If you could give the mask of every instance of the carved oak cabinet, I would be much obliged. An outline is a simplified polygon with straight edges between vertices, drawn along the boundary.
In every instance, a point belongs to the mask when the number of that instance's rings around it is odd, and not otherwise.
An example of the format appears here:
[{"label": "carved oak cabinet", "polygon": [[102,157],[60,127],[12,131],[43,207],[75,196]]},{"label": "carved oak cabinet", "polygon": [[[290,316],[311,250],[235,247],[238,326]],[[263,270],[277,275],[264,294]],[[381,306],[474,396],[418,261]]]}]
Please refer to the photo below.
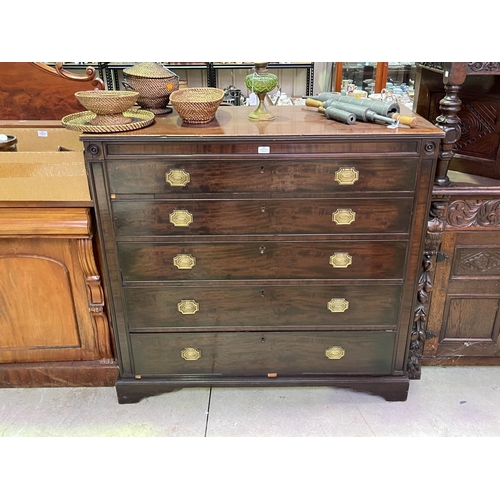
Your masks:
[{"label": "carved oak cabinet", "polygon": [[500,244],[499,236],[500,220],[500,188],[497,180],[452,171],[448,171],[450,186],[434,188],[424,256],[426,263],[424,274],[429,289],[428,302],[427,340],[425,344],[423,363],[438,365],[498,365],[500,361]]},{"label": "carved oak cabinet", "polygon": [[274,122],[251,122],[244,107],[220,107],[213,122],[202,126],[185,126],[176,113],[158,118],[153,126],[132,132],[82,136],[105,265],[112,323],[121,372],[116,386],[119,403],[134,403],[145,397],[185,387],[204,386],[337,386],[370,392],[392,400],[406,400],[410,377],[419,371],[419,338],[414,329],[415,306],[434,170],[442,132],[420,117],[417,128],[389,129],[382,125],[359,123],[351,126],[331,121],[310,108],[276,107]]},{"label": "carved oak cabinet", "polygon": [[424,259],[421,291],[419,295],[420,329],[425,332],[426,341],[422,360],[423,364],[444,365],[498,365],[500,361],[500,242],[499,238],[500,220],[500,136],[498,124],[500,120],[500,62],[449,62],[445,63],[418,63],[414,109],[421,115],[435,122],[445,133],[437,165]]}]

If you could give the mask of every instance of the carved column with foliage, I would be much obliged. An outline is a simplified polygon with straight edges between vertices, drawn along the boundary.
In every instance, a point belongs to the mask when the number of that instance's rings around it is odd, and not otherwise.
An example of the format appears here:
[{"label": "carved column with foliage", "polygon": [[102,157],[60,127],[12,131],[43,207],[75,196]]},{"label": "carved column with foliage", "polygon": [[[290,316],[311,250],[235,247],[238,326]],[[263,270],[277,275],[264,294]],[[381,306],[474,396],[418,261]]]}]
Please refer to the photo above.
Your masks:
[{"label": "carved column with foliage", "polygon": [[443,236],[445,221],[445,216],[448,203],[448,199],[444,196],[443,199],[434,200],[431,205],[422,264],[422,270],[418,284],[417,297],[414,320],[410,344],[410,349],[407,368],[410,379],[419,379],[421,375],[421,360],[423,353],[426,340],[436,336],[427,330],[427,325],[431,295],[433,286],[435,271],[435,265],[441,243]]}]

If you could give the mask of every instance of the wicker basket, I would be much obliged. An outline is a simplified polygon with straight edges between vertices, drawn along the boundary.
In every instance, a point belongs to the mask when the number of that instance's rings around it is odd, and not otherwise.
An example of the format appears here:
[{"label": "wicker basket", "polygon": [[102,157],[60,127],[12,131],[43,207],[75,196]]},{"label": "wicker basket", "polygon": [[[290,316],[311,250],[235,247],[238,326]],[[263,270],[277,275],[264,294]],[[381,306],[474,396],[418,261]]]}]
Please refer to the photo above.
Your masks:
[{"label": "wicker basket", "polygon": [[170,96],[170,102],[184,122],[198,124],[208,123],[214,119],[217,110],[224,97],[225,93],[222,89],[207,87],[196,87],[176,90]]},{"label": "wicker basket", "polygon": [[85,108],[99,115],[107,115],[121,113],[133,107],[139,94],[138,92],[107,90],[92,90],[88,91],[80,91],[75,93],[76,97]]},{"label": "wicker basket", "polygon": [[126,123],[130,122],[130,118],[124,117],[123,112],[133,107],[139,95],[139,92],[104,90],[92,90],[88,91],[80,91],[75,93],[76,98],[86,109],[96,114],[96,118],[92,122],[97,125]]},{"label": "wicker basket", "polygon": [[134,90],[140,93],[136,103],[144,109],[152,111],[155,114],[162,114],[173,111],[169,108],[166,108],[169,102],[169,97],[171,93],[179,88],[179,77],[174,73],[158,63],[151,63],[143,62],[122,71],[127,78],[122,83],[125,88],[129,90]]}]

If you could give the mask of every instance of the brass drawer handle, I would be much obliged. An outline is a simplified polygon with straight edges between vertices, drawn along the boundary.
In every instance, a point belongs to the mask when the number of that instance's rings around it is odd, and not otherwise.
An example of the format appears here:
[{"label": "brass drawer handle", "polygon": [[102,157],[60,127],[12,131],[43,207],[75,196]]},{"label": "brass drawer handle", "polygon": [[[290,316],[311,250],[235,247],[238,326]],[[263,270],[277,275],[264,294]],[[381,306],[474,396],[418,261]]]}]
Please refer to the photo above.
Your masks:
[{"label": "brass drawer handle", "polygon": [[332,220],[338,225],[349,225],[356,220],[355,219],[356,213],[350,209],[337,209],[332,215]]},{"label": "brass drawer handle", "polygon": [[345,312],[348,308],[349,306],[349,302],[344,298],[332,298],[327,304],[327,309],[333,313],[341,313]]},{"label": "brass drawer handle", "polygon": [[182,300],[178,303],[177,307],[179,312],[185,315],[190,315],[194,314],[199,311],[199,305],[196,301],[192,300]]},{"label": "brass drawer handle", "polygon": [[201,356],[201,351],[197,349],[192,347],[188,347],[181,350],[181,357],[187,361],[194,361],[198,360]]},{"label": "brass drawer handle", "polygon": [[352,257],[349,253],[343,252],[337,252],[330,256],[329,264],[333,266],[331,267],[338,268],[346,268],[350,265],[352,264]]},{"label": "brass drawer handle", "polygon": [[186,269],[192,269],[196,264],[196,260],[192,255],[188,254],[177,254],[173,259],[173,264],[179,269],[185,270]]},{"label": "brass drawer handle", "polygon": [[191,213],[186,210],[174,210],[169,216],[169,220],[174,226],[179,227],[188,227],[193,221],[193,217]]},{"label": "brass drawer handle", "polygon": [[345,354],[345,350],[340,346],[332,346],[325,350],[325,356],[329,359],[341,359]]},{"label": "brass drawer handle", "polygon": [[171,169],[166,175],[166,182],[170,184],[171,186],[176,187],[182,187],[187,185],[190,181],[190,174],[183,169]]},{"label": "brass drawer handle", "polygon": [[348,168],[340,168],[335,172],[335,176],[334,178],[336,182],[340,185],[352,185],[359,180],[359,172],[353,166]]}]

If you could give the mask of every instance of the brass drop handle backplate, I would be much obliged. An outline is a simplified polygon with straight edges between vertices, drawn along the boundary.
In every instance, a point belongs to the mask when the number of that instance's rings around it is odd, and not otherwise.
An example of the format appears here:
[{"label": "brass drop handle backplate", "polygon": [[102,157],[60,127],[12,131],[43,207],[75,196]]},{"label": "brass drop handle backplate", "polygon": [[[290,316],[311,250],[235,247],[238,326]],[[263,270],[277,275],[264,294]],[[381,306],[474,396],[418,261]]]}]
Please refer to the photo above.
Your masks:
[{"label": "brass drop handle backplate", "polygon": [[179,227],[188,227],[193,221],[193,216],[189,211],[185,210],[174,210],[169,216],[169,220],[174,226]]},{"label": "brass drop handle backplate", "polygon": [[349,225],[355,221],[356,213],[350,209],[337,209],[332,215],[332,220],[338,225]]},{"label": "brass drop handle backplate", "polygon": [[181,357],[187,361],[194,361],[198,360],[201,356],[201,352],[198,348],[188,347],[181,350]]},{"label": "brass drop handle backplate", "polygon": [[346,268],[350,265],[352,264],[352,257],[349,253],[343,252],[337,252],[330,256],[329,263],[332,267],[337,268]]},{"label": "brass drop handle backplate", "polygon": [[341,359],[345,354],[345,350],[340,346],[332,346],[325,350],[325,356],[329,359],[338,360],[336,359]]},{"label": "brass drop handle backplate", "polygon": [[192,269],[196,264],[196,258],[189,254],[177,254],[173,259],[173,264],[179,269],[185,270]]},{"label": "brass drop handle backplate", "polygon": [[194,300],[188,299],[190,300],[182,300],[178,303],[177,307],[179,312],[182,314],[186,315],[190,315],[194,314],[199,311],[199,304]]},{"label": "brass drop handle backplate", "polygon": [[171,169],[166,175],[166,182],[174,187],[183,187],[187,185],[190,181],[190,174],[183,169]]},{"label": "brass drop handle backplate", "polygon": [[346,311],[349,307],[349,302],[344,298],[333,298],[327,303],[327,307],[330,312],[335,313],[342,313]]},{"label": "brass drop handle backplate", "polygon": [[353,167],[347,167],[345,168],[339,168],[335,173],[335,181],[340,185],[353,185],[359,178],[359,172]]}]

